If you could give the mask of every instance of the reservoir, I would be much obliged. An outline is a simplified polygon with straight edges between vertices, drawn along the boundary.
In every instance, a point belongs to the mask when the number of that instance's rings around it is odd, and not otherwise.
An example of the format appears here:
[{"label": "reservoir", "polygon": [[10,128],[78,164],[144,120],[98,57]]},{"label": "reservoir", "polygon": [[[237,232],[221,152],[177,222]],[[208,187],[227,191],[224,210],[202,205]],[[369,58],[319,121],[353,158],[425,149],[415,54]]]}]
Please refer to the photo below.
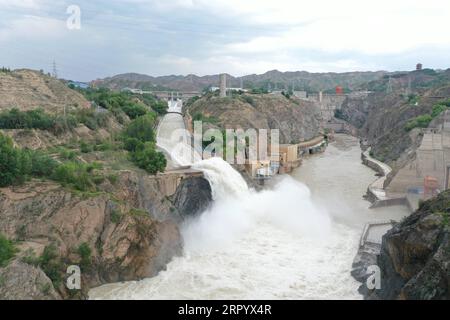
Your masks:
[{"label": "reservoir", "polygon": [[266,190],[259,192],[248,189],[242,178],[227,164],[221,160],[199,163],[198,169],[203,170],[217,196],[211,209],[182,226],[184,252],[181,257],[176,257],[154,278],[106,285],[90,290],[90,299],[363,299],[357,291],[360,284],[350,276],[351,266],[358,249],[359,239],[365,223],[373,220],[400,219],[409,213],[405,206],[394,206],[369,210],[370,203],[362,198],[369,184],[376,179],[375,172],[361,163],[361,152],[357,139],[346,135],[336,135],[336,141],[329,144],[325,152],[304,159],[303,164],[289,176],[279,176],[272,180]]}]

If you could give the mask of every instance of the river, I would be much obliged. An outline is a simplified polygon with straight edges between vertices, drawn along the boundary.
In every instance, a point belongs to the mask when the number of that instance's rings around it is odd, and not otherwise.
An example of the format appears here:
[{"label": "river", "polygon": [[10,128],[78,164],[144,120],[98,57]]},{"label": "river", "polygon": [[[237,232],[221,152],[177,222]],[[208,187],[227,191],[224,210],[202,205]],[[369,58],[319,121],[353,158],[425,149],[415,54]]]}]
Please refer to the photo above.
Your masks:
[{"label": "river", "polygon": [[375,173],[360,162],[360,149],[356,138],[337,134],[336,141],[330,144],[325,152],[306,159],[301,167],[295,170],[291,176],[278,177],[271,182],[268,189],[259,193],[248,189],[243,180],[225,163],[211,161],[199,164],[198,169],[203,170],[216,193],[216,197],[213,207],[198,218],[185,224],[182,229],[185,246],[183,255],[172,260],[166,268],[155,277],[139,281],[111,284],[92,289],[89,295],[91,299],[362,299],[357,290],[359,284],[350,275],[352,262],[358,248],[358,242],[364,223],[376,219],[398,219],[409,213],[404,206],[375,209],[368,209],[369,203],[362,198],[369,183],[375,180]]}]

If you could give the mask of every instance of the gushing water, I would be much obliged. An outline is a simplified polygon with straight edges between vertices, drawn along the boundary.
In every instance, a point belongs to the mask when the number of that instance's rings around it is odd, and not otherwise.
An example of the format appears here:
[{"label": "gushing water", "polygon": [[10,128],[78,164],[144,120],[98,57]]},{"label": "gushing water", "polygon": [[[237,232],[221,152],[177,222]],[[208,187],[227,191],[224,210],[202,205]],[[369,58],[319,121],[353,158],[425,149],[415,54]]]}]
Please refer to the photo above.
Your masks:
[{"label": "gushing water", "polygon": [[[357,291],[359,284],[350,276],[351,264],[357,249],[362,222],[355,225],[340,222],[343,216],[357,214],[345,206],[332,208],[319,202],[306,185],[289,176],[277,179],[270,189],[259,192],[250,190],[241,176],[228,164],[217,157],[195,163],[195,168],[203,171],[211,185],[215,201],[211,208],[196,218],[185,223],[182,227],[182,235],[185,243],[183,256],[172,259],[165,271],[160,272],[156,277],[138,281],[107,285],[91,290],[90,297],[94,299],[306,299],[346,299],[361,298]],[[343,162],[340,173],[338,167],[321,175],[320,169],[306,165],[299,170],[318,170],[313,176],[324,180],[315,183],[326,186],[335,183],[337,178],[349,177],[351,172],[359,161],[359,149],[339,150],[331,146],[326,155],[318,159],[333,164],[338,156]],[[360,197],[373,177],[373,172],[364,167],[359,168],[364,178],[352,202],[368,206]],[[342,193],[344,182],[337,187],[332,185],[326,190],[330,196]],[[351,154],[347,160],[341,156]],[[363,210],[360,215],[367,213]]]}]

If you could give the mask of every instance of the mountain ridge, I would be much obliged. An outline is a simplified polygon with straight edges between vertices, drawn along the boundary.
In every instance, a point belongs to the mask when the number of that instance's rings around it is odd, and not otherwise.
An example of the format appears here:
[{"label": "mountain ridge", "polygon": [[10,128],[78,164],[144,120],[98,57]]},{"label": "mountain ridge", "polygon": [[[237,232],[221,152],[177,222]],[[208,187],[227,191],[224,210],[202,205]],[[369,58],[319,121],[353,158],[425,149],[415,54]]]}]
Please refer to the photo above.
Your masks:
[{"label": "mountain ridge", "polygon": [[[273,89],[291,89],[315,92],[322,90],[333,90],[338,84],[353,91],[368,82],[380,79],[388,72],[384,71],[359,71],[339,73],[334,72],[312,73],[305,71],[290,71],[284,72],[277,70],[271,70],[261,74],[253,74],[237,77],[227,74],[228,86],[233,87],[240,87],[242,82],[244,88],[265,87],[270,87]],[[200,91],[212,86],[218,86],[219,82],[219,74],[199,76],[194,74],[182,75],[176,75],[154,76],[137,73],[124,73],[105,78],[94,80],[92,83],[98,86],[118,90],[128,87],[129,88],[148,90],[169,90],[192,91]]]}]

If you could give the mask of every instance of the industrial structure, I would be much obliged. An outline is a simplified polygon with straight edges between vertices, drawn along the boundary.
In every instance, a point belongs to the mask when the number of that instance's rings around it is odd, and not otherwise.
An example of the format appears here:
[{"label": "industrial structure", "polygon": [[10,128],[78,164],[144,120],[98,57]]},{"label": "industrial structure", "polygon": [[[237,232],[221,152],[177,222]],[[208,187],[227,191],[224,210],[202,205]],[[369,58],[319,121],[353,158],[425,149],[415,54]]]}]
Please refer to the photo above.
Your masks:
[{"label": "industrial structure", "polygon": [[227,83],[226,85],[227,79],[226,74],[220,74],[220,85],[219,83],[220,97],[222,98],[226,97],[227,89]]}]

